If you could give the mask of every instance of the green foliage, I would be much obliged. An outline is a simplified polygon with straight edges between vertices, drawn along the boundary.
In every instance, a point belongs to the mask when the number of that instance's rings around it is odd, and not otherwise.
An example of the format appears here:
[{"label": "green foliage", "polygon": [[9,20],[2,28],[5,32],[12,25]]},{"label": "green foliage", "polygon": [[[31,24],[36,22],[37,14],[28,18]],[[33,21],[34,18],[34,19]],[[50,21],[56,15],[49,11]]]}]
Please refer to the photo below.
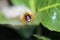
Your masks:
[{"label": "green foliage", "polygon": [[[22,0],[28,7],[29,5],[29,9],[30,7],[35,14],[35,18],[36,16],[34,23],[35,23],[39,24],[41,19],[41,23],[46,27],[52,31],[60,31],[60,26],[59,28],[60,24],[60,11],[59,13],[60,7],[60,0],[28,0],[28,3],[27,0]],[[18,2],[19,5],[20,2],[22,1]],[[17,3],[17,2],[16,1],[16,3]]]},{"label": "green foliage", "polygon": [[[35,23],[35,25],[41,23],[47,28],[52,31],[56,31],[60,32],[60,26],[59,28],[60,24],[60,0],[13,0],[11,1],[15,4],[13,5],[19,5],[24,4],[32,10],[35,15],[35,20],[31,25]],[[6,20],[5,19],[1,14],[0,17],[0,21],[1,23],[6,22],[8,21]],[[15,20],[14,18],[13,22]],[[23,33],[25,31],[24,29]],[[10,22],[12,21],[11,19]]]},{"label": "green foliage", "polygon": [[[46,28],[48,28],[49,30],[51,30],[51,31],[57,31],[60,32],[60,27],[59,26],[60,26],[60,0],[11,0],[14,5],[22,5],[22,4],[25,4],[27,7],[30,8],[33,12],[35,16],[35,19],[34,22],[29,25],[32,25],[33,24],[33,25],[39,25],[39,23],[42,23]],[[29,26],[25,28],[21,28],[20,30],[18,30],[18,33],[20,31],[24,37],[30,37],[31,34],[33,34],[31,32],[34,32],[32,31],[34,29],[34,27],[32,28],[32,26],[31,26],[31,28]],[[9,19],[9,20],[4,17],[3,14],[0,13],[0,24],[9,24],[9,22],[13,22],[14,21],[14,22],[19,22],[19,19],[11,19],[11,20]],[[29,33],[27,34],[27,33]],[[27,36],[27,35],[29,35]],[[20,30],[21,30],[21,31]],[[30,34],[29,34],[30,33]],[[38,38],[39,38],[39,37]]]},{"label": "green foliage", "polygon": [[[60,24],[60,11],[59,13],[60,7],[60,0],[44,0],[46,1],[41,0],[39,6],[40,9],[37,10],[39,11],[41,18],[41,23],[47,28],[52,31],[56,31],[60,32],[60,26],[59,28]],[[41,4],[41,2],[42,2],[42,3]]]}]

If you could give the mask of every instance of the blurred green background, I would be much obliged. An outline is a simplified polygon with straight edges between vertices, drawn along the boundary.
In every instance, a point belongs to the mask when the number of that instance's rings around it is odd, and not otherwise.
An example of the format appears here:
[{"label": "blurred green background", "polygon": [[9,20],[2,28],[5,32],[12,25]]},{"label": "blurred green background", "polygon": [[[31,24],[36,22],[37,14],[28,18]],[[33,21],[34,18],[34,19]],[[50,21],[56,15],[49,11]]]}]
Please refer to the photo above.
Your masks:
[{"label": "blurred green background", "polygon": [[[30,8],[35,15],[33,16],[35,16],[35,20],[31,23],[28,25],[29,24],[22,25],[24,24],[18,25],[14,25],[10,24],[12,28],[16,30],[18,33],[19,34],[21,34],[24,38],[28,38],[33,34],[33,37],[34,35],[37,39],[35,40],[42,40],[40,39],[45,40],[50,40],[49,36],[48,38],[41,35],[42,33],[42,27],[41,29],[42,26],[39,26],[41,22],[42,25],[49,30],[51,31],[49,32],[55,31],[53,32],[57,31],[55,32],[60,32],[60,26],[59,28],[60,24],[60,0],[11,0],[11,2],[15,5],[20,6],[18,5],[25,4],[26,6],[26,7]],[[14,19],[8,20],[3,16],[2,12],[0,12],[0,24],[9,24],[9,22],[11,22],[15,20],[19,21],[17,20],[19,19]],[[36,27],[37,28],[40,27],[39,30],[36,29],[37,30],[36,34],[34,34],[33,33],[35,29]],[[58,38],[57,40],[59,40]],[[15,27],[17,28],[14,28]],[[59,33],[59,35],[60,35],[60,34]]]}]

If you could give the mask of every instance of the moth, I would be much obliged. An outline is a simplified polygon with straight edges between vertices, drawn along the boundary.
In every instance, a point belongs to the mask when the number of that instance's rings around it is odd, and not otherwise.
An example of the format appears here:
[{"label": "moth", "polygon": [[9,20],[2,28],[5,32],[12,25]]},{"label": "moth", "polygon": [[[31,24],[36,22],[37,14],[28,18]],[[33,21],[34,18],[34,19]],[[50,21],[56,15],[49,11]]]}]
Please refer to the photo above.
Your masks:
[{"label": "moth", "polygon": [[30,22],[34,20],[34,15],[31,9],[30,9],[26,6],[23,4],[19,5],[15,5],[10,1],[12,0],[0,0],[0,7],[2,11],[3,15],[6,19],[19,19],[17,20],[24,23],[29,22]]}]

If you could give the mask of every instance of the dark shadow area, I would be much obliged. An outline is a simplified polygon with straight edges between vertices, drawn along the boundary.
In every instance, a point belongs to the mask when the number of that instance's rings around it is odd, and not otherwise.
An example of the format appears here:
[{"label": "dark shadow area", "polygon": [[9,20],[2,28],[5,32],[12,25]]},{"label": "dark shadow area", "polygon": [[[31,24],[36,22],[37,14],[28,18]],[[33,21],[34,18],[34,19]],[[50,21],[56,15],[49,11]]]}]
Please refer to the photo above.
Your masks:
[{"label": "dark shadow area", "polygon": [[0,25],[0,40],[21,40],[21,38],[15,30],[6,26],[7,25]]},{"label": "dark shadow area", "polygon": [[40,25],[42,32],[42,34],[43,36],[51,38],[53,40],[60,40],[60,32],[52,31],[51,31],[46,28],[41,24]]},{"label": "dark shadow area", "polygon": [[30,38],[27,39],[21,36],[20,37],[16,30],[12,29],[14,28],[7,27],[10,25],[6,24],[0,24],[0,40],[36,40],[36,39],[33,35],[33,33]]},{"label": "dark shadow area", "polygon": [[[43,26],[42,24],[38,25],[37,25],[35,29],[34,29],[32,34],[30,38],[27,39],[21,36],[19,36],[19,35],[16,30],[15,30],[12,28],[10,28],[6,25],[0,25],[0,40],[37,40],[37,38],[33,36],[33,34],[40,33],[40,29],[43,37],[44,36],[52,39],[53,40],[60,40],[60,32],[52,31],[51,31]],[[33,26],[32,25],[32,27],[33,27]]]},{"label": "dark shadow area", "polygon": [[[21,35],[23,39],[21,40],[37,40],[36,36],[35,38],[34,35],[35,34],[37,33],[34,33],[38,31],[36,30],[38,26],[39,25],[26,25],[24,26],[20,26],[23,27],[19,29]],[[29,35],[28,37],[26,36]],[[25,36],[25,34],[26,34],[26,35]]]}]

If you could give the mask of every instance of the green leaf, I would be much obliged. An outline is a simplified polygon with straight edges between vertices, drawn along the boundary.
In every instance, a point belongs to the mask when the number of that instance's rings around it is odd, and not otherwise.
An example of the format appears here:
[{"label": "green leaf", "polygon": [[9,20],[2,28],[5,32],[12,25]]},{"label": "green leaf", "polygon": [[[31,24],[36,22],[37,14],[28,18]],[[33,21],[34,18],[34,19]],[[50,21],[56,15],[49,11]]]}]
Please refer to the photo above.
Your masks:
[{"label": "green leaf", "polygon": [[51,40],[51,39],[46,37],[34,34],[35,37],[39,40]]},{"label": "green leaf", "polygon": [[[12,0],[12,3],[15,5],[20,5],[21,3],[21,5],[25,4],[27,7],[31,8],[32,12],[33,10],[35,14],[35,9],[36,11],[35,6],[35,0]],[[28,1],[28,2],[27,3],[27,1]]]},{"label": "green leaf", "polygon": [[40,0],[39,8],[38,11],[40,14],[41,19],[41,23],[47,28],[52,31],[56,31],[60,32],[60,0]]}]

